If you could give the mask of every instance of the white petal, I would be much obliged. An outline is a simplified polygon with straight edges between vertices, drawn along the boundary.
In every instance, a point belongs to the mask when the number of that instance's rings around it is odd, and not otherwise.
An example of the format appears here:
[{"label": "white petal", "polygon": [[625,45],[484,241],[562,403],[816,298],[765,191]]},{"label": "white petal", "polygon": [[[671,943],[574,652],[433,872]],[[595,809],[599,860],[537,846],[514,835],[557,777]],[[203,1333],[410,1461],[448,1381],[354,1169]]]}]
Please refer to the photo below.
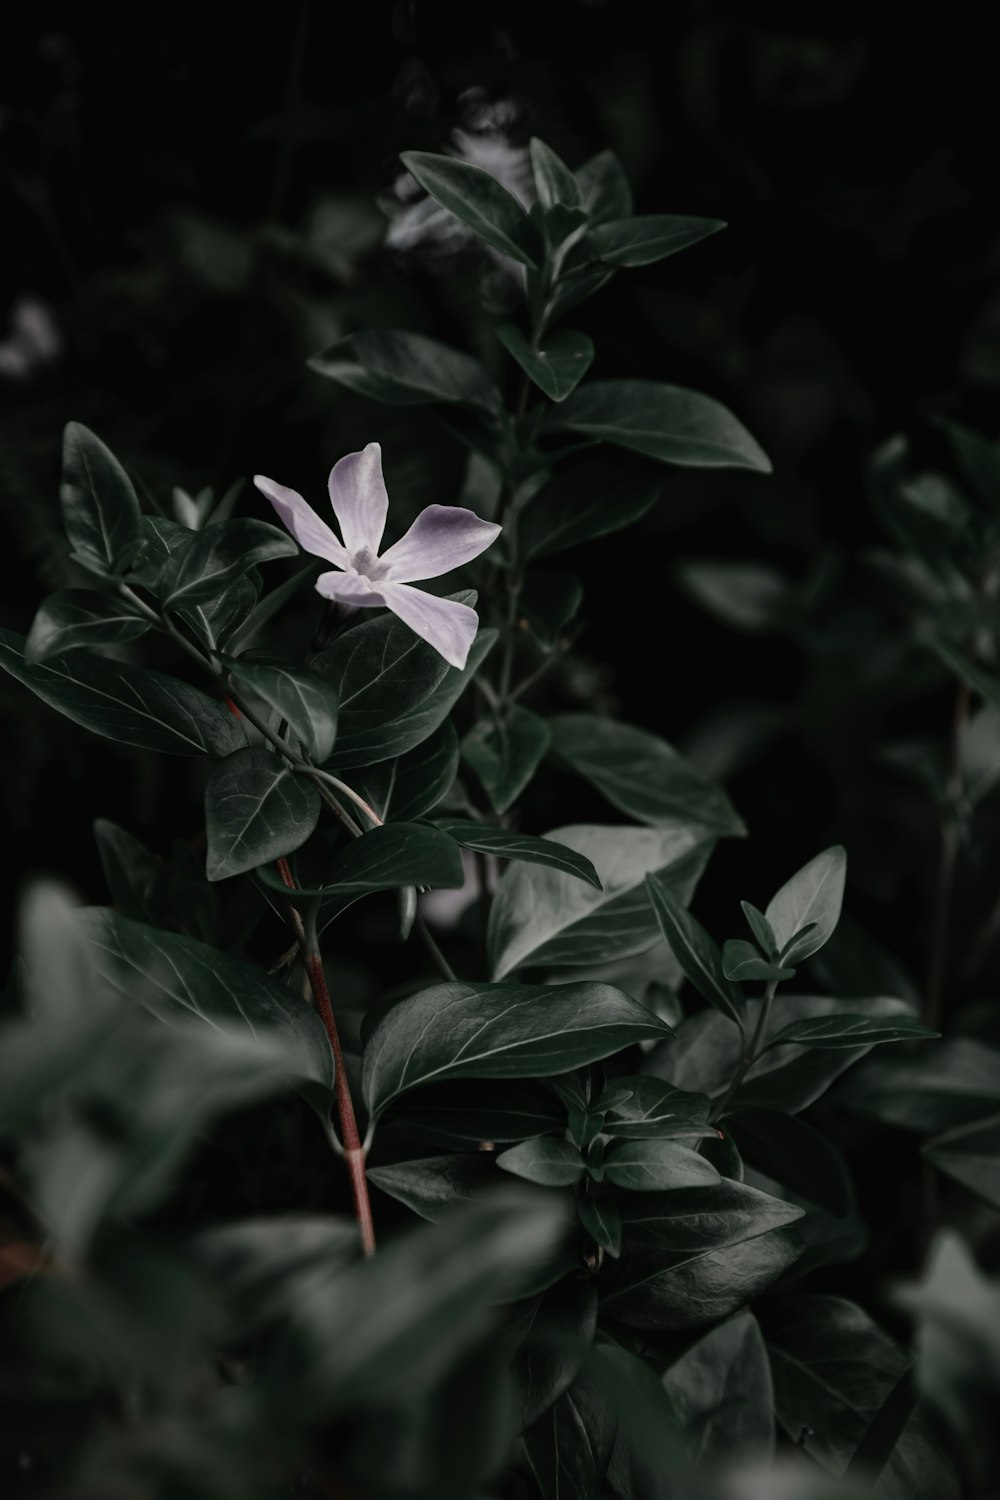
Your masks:
[{"label": "white petal", "polygon": [[388,508],[388,498],[382,471],[380,444],[370,443],[361,451],[347,455],[335,464],[329,476],[329,494],[347,551],[352,557],[366,550],[375,558],[382,539]]},{"label": "white petal", "polygon": [[351,569],[346,572],[327,572],[320,574],[315,583],[315,590],[325,597],[340,603],[363,607],[373,607],[385,605],[387,601],[380,589],[373,585],[368,578]]},{"label": "white petal", "polygon": [[470,648],[478,628],[478,616],[472,608],[457,602],[438,598],[407,585],[385,581],[380,585],[387,607],[418,635],[436,649],[449,664],[460,669],[464,669]]},{"label": "white petal", "polygon": [[347,567],[349,563],[346,551],[330,527],[320,519],[300,494],[261,475],[255,475],[254,484],[270,501],[282,522],[303,549],[340,567]]},{"label": "white petal", "polygon": [[501,529],[500,525],[482,520],[471,511],[460,507],[432,505],[420,513],[404,536],[384,553],[380,561],[389,569],[388,576],[395,582],[405,583],[437,577],[458,567],[478,556],[496,539]]}]

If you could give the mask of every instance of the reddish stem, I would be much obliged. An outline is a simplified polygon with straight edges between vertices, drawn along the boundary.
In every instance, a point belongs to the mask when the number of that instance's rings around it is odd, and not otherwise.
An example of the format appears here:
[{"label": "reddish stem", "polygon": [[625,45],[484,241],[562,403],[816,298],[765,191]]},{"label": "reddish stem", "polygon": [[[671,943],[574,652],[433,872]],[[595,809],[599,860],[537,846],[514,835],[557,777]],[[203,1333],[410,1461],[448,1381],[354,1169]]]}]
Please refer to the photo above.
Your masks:
[{"label": "reddish stem", "polygon": [[[354,1201],[354,1206],[364,1254],[369,1257],[375,1252],[375,1237],[365,1169],[365,1151],[358,1129],[340,1039],[320,953],[316,951],[306,951],[304,960],[317,1008],[326,1030],[335,1064],[335,1095],[342,1144]],[[277,862],[282,881],[290,891],[296,888],[287,860],[281,858]]]}]

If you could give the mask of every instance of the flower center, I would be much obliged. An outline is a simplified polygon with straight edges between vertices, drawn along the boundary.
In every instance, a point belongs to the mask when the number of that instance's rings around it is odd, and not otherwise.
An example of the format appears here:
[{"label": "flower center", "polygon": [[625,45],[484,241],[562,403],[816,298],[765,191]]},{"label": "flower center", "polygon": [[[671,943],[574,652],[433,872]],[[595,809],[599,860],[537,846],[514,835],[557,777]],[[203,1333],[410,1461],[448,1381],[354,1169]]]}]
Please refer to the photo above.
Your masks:
[{"label": "flower center", "polygon": [[387,571],[386,565],[380,561],[376,554],[370,548],[361,548],[351,556],[351,564],[357,573],[374,582],[384,577]]}]

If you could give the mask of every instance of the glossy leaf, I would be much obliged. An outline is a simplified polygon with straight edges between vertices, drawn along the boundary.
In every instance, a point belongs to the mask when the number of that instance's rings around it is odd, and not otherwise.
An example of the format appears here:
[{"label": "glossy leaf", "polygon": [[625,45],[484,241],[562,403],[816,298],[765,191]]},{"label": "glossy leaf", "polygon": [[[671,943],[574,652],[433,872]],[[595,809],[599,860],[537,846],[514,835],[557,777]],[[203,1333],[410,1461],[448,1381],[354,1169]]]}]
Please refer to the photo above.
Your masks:
[{"label": "glossy leaf", "polygon": [[706,1127],[712,1102],[704,1095],[679,1090],[657,1078],[644,1075],[619,1077],[594,1103],[595,1111],[606,1110],[605,1131],[617,1139],[669,1138],[673,1133],[686,1133]]},{"label": "glossy leaf", "polygon": [[778,945],[772,928],[766,916],[749,902],[742,900],[740,904],[757,944],[766,957],[773,960],[778,956]]},{"label": "glossy leaf", "polygon": [[679,819],[702,824],[706,830],[722,835],[742,835],[746,829],[722,789],[706,779],[668,744],[649,732],[592,714],[559,715],[549,720],[554,756],[596,787],[611,804],[629,816],[654,825],[670,824]]},{"label": "glossy leaf", "polygon": [[796,1260],[801,1244],[790,1226],[803,1215],[801,1208],[722,1177],[714,1184],[662,1194],[634,1194],[622,1200],[623,1250],[620,1262],[610,1271],[602,1302],[610,1316],[630,1324],[665,1330],[695,1327],[735,1312],[763,1290]]},{"label": "glossy leaf", "polygon": [[773,931],[780,951],[782,963],[795,964],[817,952],[833,934],[840,916],[846,875],[846,851],[838,844],[818,855],[786,882],[768,904],[765,915]]},{"label": "glossy leaf", "polygon": [[257,564],[296,555],[298,549],[294,540],[284,531],[263,521],[242,518],[207,527],[204,531],[193,533],[171,553],[168,566],[157,583],[165,606],[173,610],[184,609],[216,597]]},{"label": "glossy leaf", "polygon": [[24,640],[11,632],[0,630],[0,665],[46,703],[86,729],[122,744],[169,754],[226,756],[246,743],[238,721],[221,702],[185,682],[148,669],[120,664],[79,650],[48,665],[29,665],[23,660]]},{"label": "glossy leaf", "polygon": [[529,144],[529,153],[538,201],[547,210],[557,204],[575,207],[580,203],[580,190],[575,176],[554,150],[539,138],[533,137]]},{"label": "glossy leaf", "polygon": [[214,767],[205,789],[205,810],[208,847],[206,869],[209,880],[216,881],[246,872],[294,851],[308,839],[318,823],[322,803],[314,783],[301,774],[291,771],[279,755],[263,748],[244,748],[233,753]]},{"label": "glossy leaf", "polygon": [[475,359],[434,339],[411,332],[380,329],[353,333],[312,357],[308,363],[316,372],[355,392],[390,405],[411,406],[435,403],[469,405],[495,417],[501,403],[498,390],[483,368]]},{"label": "glossy leaf", "polygon": [[490,916],[488,946],[495,977],[500,978],[525,965],[592,964],[641,952],[653,945],[659,930],[644,880],[647,873],[661,872],[682,900],[688,898],[711,847],[699,828],[678,824],[671,828],[648,829],[583,825],[553,830],[548,836],[592,861],[602,885],[599,891],[563,873],[533,865],[512,865],[499,880]]},{"label": "glossy leaf", "polygon": [[620,991],[603,984],[540,986],[501,984],[475,986],[456,982],[427,989],[393,1007],[372,1034],[365,1052],[364,1093],[372,1113],[381,1113],[398,1095],[422,1085],[452,1078],[530,1078],[562,1073],[604,1057],[637,1041],[670,1035],[671,1029],[644,1007]]},{"label": "glossy leaf", "polygon": [[548,724],[536,714],[515,704],[508,711],[501,726],[490,719],[482,719],[462,741],[462,754],[481,782],[495,812],[503,813],[516,801],[531,780],[550,745],[551,735]]},{"label": "glossy leaf", "polygon": [[648,473],[599,460],[566,470],[533,495],[525,507],[519,526],[520,545],[525,558],[539,557],[564,550],[631,525],[649,510],[662,493],[662,482]]},{"label": "glossy leaf", "polygon": [[150,625],[129,604],[114,597],[83,589],[65,589],[50,595],[36,613],[25,644],[25,662],[34,665],[69,651],[109,644],[121,643],[138,638],[148,631]]},{"label": "glossy leaf", "polygon": [[594,228],[587,237],[587,247],[594,256],[606,264],[617,267],[636,267],[651,264],[674,254],[726,228],[724,221],[672,215],[645,215],[608,221]]},{"label": "glossy leaf", "polygon": [[116,458],[94,433],[80,423],[70,421],[64,432],[60,496],[64,527],[75,556],[92,571],[105,575],[120,571],[130,561],[142,539],[141,514],[133,485]]},{"label": "glossy leaf", "polygon": [[732,1021],[738,1021],[743,1003],[741,993],[724,972],[722,957],[713,940],[672,891],[670,882],[657,875],[649,875],[647,879],[647,889],[658,924],[684,974],[708,1003]]},{"label": "glossy leaf", "polygon": [[521,331],[513,324],[500,324],[496,330],[498,338],[507,351],[538,388],[551,400],[558,403],[566,399],[585,375],[593,362],[595,351],[591,339],[584,333],[566,329],[557,330],[545,337],[538,347],[534,347]]},{"label": "glossy leaf", "polygon": [[620,1210],[617,1203],[610,1198],[584,1196],[577,1199],[577,1210],[582,1227],[595,1243],[614,1259],[621,1254],[622,1231]]},{"label": "glossy leaf", "polygon": [[[836,1472],[842,1472],[881,1405],[907,1367],[907,1357],[859,1306],[839,1296],[813,1295],[783,1301],[765,1327],[772,1369],[778,1418],[790,1437],[822,1464]],[[907,1424],[883,1474],[877,1493],[900,1500],[953,1500],[961,1492],[956,1477],[919,1412]]]},{"label": "glossy leaf", "polygon": [[[362,894],[408,886],[435,888],[459,888],[465,882],[458,845],[441,830],[426,824],[400,822],[373,828],[341,849],[331,862],[322,886],[299,886],[301,894],[320,898]],[[266,883],[277,889],[281,887],[279,877],[270,870],[261,873]]]},{"label": "glossy leaf", "polygon": [[443,1156],[406,1161],[391,1165],[367,1168],[367,1177],[375,1185],[424,1219],[436,1220],[458,1202],[475,1200],[497,1182],[497,1157],[491,1152],[450,1153]]},{"label": "glossy leaf", "polygon": [[542,1136],[516,1144],[496,1157],[497,1166],[513,1175],[543,1186],[556,1187],[569,1186],[579,1181],[585,1173],[585,1167],[578,1149],[565,1140],[552,1136]]},{"label": "glossy leaf", "polygon": [[540,838],[465,819],[438,819],[435,824],[463,847],[494,855],[503,859],[547,866],[584,880],[599,890],[600,882],[592,863],[579,853],[548,838]]},{"label": "glossy leaf", "polygon": [[247,1025],[252,1031],[274,1032],[298,1056],[300,1078],[332,1088],[334,1075],[332,1053],[320,1018],[298,992],[272,981],[254,967],[189,938],[150,927],[103,908],[91,908],[80,912],[81,929],[95,955],[94,962],[103,979],[130,1004],[139,1003],[168,1023],[180,1017]]},{"label": "glossy leaf", "polygon": [[935,1039],[939,1033],[906,1016],[888,1018],[843,1014],[834,1014],[827,1016],[801,1019],[790,1023],[771,1036],[766,1045],[768,1049],[789,1044],[821,1048],[837,1049],[891,1042]]},{"label": "glossy leaf", "polygon": [[663,462],[694,467],[731,467],[770,472],[770,460],[740,422],[720,403],[697,392],[646,380],[607,380],[583,385],[549,415],[550,426],[585,434]]},{"label": "glossy leaf", "polygon": [[722,969],[726,978],[737,982],[760,981],[766,982],[787,980],[794,977],[796,970],[766,961],[752,943],[741,939],[730,939],[725,942],[722,954]]},{"label": "glossy leaf", "polygon": [[605,1179],[616,1186],[638,1192],[661,1192],[714,1184],[720,1179],[716,1168],[695,1150],[676,1141],[657,1139],[632,1139],[618,1142],[609,1147],[605,1155],[604,1166]]},{"label": "glossy leaf", "polygon": [[231,665],[231,676],[236,687],[260,698],[284,719],[309,756],[318,761],[326,760],[333,748],[337,725],[337,701],[335,688],[330,681],[302,668],[278,667],[262,663],[241,661]]},{"label": "glossy leaf", "polygon": [[401,152],[401,160],[422,187],[438,202],[466,224],[491,247],[530,267],[537,269],[536,235],[526,213],[516,198],[495,178],[482,168],[457,159],[424,152]]},{"label": "glossy leaf", "polygon": [[599,1493],[611,1456],[618,1424],[617,1413],[597,1383],[587,1377],[576,1381],[523,1436],[522,1441],[526,1463],[542,1500],[594,1500]]}]

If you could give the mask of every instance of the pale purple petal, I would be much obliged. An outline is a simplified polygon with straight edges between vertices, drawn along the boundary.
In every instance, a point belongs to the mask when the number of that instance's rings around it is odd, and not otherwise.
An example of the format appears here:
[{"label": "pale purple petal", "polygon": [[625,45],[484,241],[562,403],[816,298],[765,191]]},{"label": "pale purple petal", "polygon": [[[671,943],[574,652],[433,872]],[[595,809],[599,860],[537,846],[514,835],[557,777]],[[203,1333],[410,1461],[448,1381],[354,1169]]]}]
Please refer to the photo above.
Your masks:
[{"label": "pale purple petal", "polygon": [[320,574],[315,583],[315,590],[325,597],[340,603],[363,607],[373,607],[385,605],[387,601],[381,590],[371,583],[369,579],[351,569],[346,572],[327,572]]},{"label": "pale purple petal", "polygon": [[478,616],[472,608],[457,602],[439,598],[407,585],[384,581],[380,585],[387,607],[418,635],[436,649],[449,664],[460,669],[464,668],[470,648],[478,628]]},{"label": "pale purple petal", "polygon": [[374,559],[382,539],[389,503],[382,471],[380,444],[372,442],[361,451],[347,455],[335,464],[329,476],[330,499],[339,524],[344,544],[352,558],[365,551]]},{"label": "pale purple petal", "polygon": [[345,568],[350,564],[347,553],[331,528],[320,519],[300,494],[261,475],[255,475],[253,484],[268,498],[282,522],[302,548],[311,554]]},{"label": "pale purple petal", "polygon": [[404,536],[384,553],[381,560],[393,582],[406,583],[434,578],[450,571],[477,557],[496,539],[501,529],[500,525],[482,520],[467,508],[431,505],[420,513]]}]

